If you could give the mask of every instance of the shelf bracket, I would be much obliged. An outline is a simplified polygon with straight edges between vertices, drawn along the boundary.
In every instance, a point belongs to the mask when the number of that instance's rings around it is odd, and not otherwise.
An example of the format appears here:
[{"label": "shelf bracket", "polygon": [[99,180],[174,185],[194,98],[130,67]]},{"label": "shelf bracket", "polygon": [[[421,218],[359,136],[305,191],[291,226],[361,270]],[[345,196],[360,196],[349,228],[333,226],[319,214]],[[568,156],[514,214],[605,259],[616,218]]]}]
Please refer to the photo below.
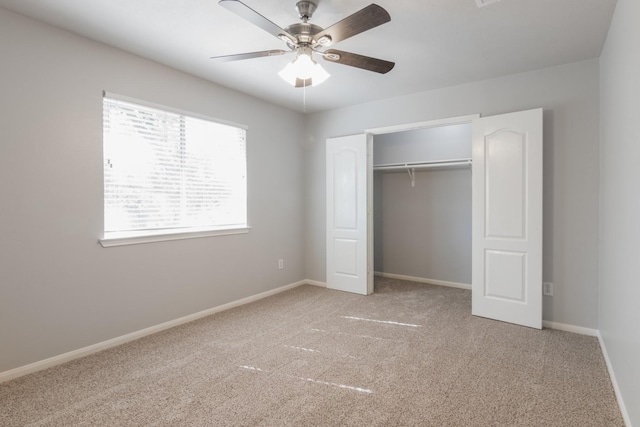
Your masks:
[{"label": "shelf bracket", "polygon": [[411,180],[411,187],[415,187],[415,172],[414,168],[411,168],[407,167],[407,171]]}]

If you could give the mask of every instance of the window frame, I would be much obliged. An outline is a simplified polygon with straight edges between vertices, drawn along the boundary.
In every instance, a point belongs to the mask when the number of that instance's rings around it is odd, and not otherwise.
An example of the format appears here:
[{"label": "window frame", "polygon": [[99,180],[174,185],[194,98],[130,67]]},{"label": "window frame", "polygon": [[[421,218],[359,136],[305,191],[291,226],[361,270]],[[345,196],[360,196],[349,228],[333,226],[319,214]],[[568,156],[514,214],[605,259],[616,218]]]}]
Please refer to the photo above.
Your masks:
[{"label": "window frame", "polygon": [[[249,224],[248,181],[248,149],[247,141],[245,138],[245,160],[247,164],[247,171],[245,180],[246,190],[246,224],[229,226],[217,226],[195,227],[180,229],[153,229],[117,232],[105,232],[105,203],[104,184],[105,172],[104,167],[105,163],[104,152],[104,118],[102,118],[102,130],[101,134],[102,146],[102,161],[103,167],[102,172],[102,204],[103,219],[102,228],[103,236],[97,240],[103,248],[109,247],[188,239],[241,234],[247,234],[251,228]],[[111,92],[103,91],[101,101],[102,105],[101,109],[104,113],[104,98],[131,103],[172,113],[234,127],[248,131],[248,126],[228,121],[143,100],[118,94]]]}]

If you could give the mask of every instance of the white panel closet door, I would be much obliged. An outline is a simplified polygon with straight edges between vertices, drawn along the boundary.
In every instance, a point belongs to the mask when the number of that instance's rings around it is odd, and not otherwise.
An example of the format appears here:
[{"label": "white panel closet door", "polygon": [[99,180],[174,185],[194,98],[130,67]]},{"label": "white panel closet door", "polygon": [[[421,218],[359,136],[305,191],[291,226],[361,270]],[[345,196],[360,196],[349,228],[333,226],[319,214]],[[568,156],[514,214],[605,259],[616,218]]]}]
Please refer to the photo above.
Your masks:
[{"label": "white panel closet door", "polygon": [[368,207],[369,176],[368,167],[368,150],[369,144],[366,134],[327,139],[326,158],[326,201],[327,205],[326,218],[326,279],[328,288],[366,295],[373,293],[373,281],[369,270]]},{"label": "white panel closet door", "polygon": [[474,119],[473,124],[473,158],[472,247],[472,314],[480,316],[540,329],[542,323],[542,109],[526,111]]}]

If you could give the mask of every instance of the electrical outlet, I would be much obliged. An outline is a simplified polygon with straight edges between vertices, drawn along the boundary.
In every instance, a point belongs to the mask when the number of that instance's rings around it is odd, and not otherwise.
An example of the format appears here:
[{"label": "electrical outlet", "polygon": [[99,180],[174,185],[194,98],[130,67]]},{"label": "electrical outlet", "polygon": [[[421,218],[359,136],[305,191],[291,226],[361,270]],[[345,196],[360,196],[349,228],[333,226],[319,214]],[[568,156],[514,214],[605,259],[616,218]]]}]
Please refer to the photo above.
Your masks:
[{"label": "electrical outlet", "polygon": [[543,295],[548,296],[553,296],[553,283],[549,282],[544,282],[543,285]]},{"label": "electrical outlet", "polygon": [[284,267],[284,261],[283,259],[279,259],[278,262],[278,269],[283,269]]}]

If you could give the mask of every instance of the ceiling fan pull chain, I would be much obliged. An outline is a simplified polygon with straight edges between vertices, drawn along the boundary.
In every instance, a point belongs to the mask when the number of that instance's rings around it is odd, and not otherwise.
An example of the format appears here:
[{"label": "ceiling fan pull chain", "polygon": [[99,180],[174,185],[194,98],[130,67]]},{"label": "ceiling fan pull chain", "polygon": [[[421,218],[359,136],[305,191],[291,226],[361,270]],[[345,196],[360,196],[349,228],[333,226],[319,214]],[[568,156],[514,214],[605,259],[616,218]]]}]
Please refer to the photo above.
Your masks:
[{"label": "ceiling fan pull chain", "polygon": [[303,112],[306,113],[306,80],[303,80]]}]

